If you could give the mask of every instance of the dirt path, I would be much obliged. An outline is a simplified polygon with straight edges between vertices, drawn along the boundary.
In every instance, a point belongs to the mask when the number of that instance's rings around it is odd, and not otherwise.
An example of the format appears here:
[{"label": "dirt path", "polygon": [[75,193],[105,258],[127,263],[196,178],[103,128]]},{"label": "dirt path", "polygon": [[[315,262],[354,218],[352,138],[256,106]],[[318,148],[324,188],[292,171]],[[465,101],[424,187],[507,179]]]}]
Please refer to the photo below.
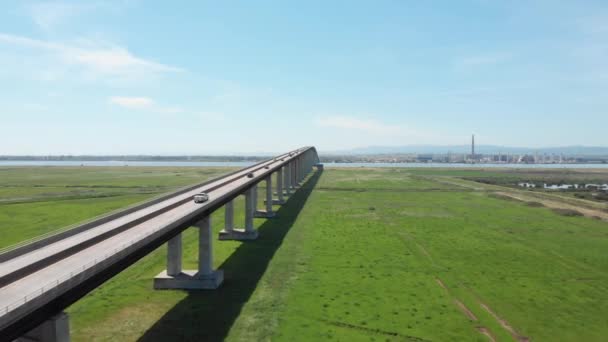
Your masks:
[{"label": "dirt path", "polygon": [[476,191],[481,191],[488,190],[486,184],[478,184],[474,182],[467,182],[457,178],[437,176],[418,176],[422,179],[433,181],[441,184],[459,187]]},{"label": "dirt path", "polygon": [[600,208],[593,208],[585,204],[578,205],[570,202],[565,202],[570,199],[561,200],[558,196],[552,195],[552,199],[544,198],[538,194],[527,194],[524,192],[513,189],[487,184],[481,184],[471,181],[446,177],[424,177],[433,180],[439,183],[452,185],[470,189],[476,191],[482,191],[491,192],[495,194],[509,197],[519,201],[530,202],[536,202],[541,203],[546,207],[553,209],[568,209],[575,210],[588,217],[599,218],[604,221],[608,221],[608,212],[604,211]]},{"label": "dirt path", "polygon": [[513,338],[520,342],[529,342],[530,338],[527,337],[522,335],[515,330],[507,321],[501,318],[492,310],[485,304],[480,302],[480,306],[496,319],[497,322],[506,330],[513,336]]},{"label": "dirt path", "polygon": [[487,328],[479,326],[480,327],[476,327],[479,332],[487,337],[492,342],[496,342],[496,340],[494,336],[492,334]]},{"label": "dirt path", "polygon": [[[452,295],[450,291],[443,281],[439,278],[435,276],[435,281],[437,282],[438,286],[442,288],[446,293],[450,297],[461,312],[471,321],[478,322],[478,319],[472,311],[463,303]],[[497,342],[493,335],[489,329],[483,326],[476,326],[475,329],[481,334],[485,336],[492,342]]]},{"label": "dirt path", "polygon": [[495,192],[496,194],[506,196],[517,200],[529,202],[540,202],[545,206],[549,208],[556,209],[570,209],[575,210],[581,213],[585,216],[590,217],[598,217],[605,221],[608,221],[608,213],[601,210],[591,209],[566,203],[561,202],[556,200],[551,200],[543,199],[536,197],[523,195],[525,194],[516,193],[513,191],[501,191],[499,192]]},{"label": "dirt path", "polygon": [[459,300],[455,299],[454,300],[454,301],[456,304],[461,310],[470,320],[474,321],[478,321],[477,317],[474,315],[472,311],[461,302]]},{"label": "dirt path", "polygon": [[602,210],[597,203],[591,202],[586,203],[579,200],[580,204],[571,202],[577,199],[561,198],[554,194],[535,193],[529,194],[518,190],[495,185],[479,183],[472,181],[449,177],[423,176],[422,178],[435,181],[439,183],[466,188],[476,191],[492,192],[499,195],[510,197],[517,200],[529,202],[538,202],[551,209],[569,209],[576,210],[588,217],[600,218],[605,221],[608,221],[608,212]]}]

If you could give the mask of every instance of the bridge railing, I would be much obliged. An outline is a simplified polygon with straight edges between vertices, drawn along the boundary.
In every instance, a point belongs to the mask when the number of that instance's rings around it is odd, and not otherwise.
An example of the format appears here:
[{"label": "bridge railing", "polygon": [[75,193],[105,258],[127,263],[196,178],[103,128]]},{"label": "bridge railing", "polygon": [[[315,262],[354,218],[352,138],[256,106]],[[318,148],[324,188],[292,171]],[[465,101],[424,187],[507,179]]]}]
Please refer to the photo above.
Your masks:
[{"label": "bridge railing", "polygon": [[89,277],[85,272],[119,254],[129,251],[129,247],[133,246],[135,243],[143,241],[147,237],[151,236],[167,227],[160,227],[148,232],[144,234],[140,234],[136,237],[107,253],[101,258],[97,258],[82,266],[65,273],[57,279],[44,285],[38,289],[27,294],[0,309],[0,317],[5,315],[28,302],[33,300],[45,293],[56,289],[61,284],[68,284],[71,281],[78,283]]},{"label": "bridge railing", "polygon": [[[52,290],[57,290],[60,284],[66,286],[72,283],[76,284],[83,281],[89,277],[88,271],[108,260],[125,252],[131,252],[129,248],[138,242],[142,243],[145,239],[168,227],[160,227],[150,231],[136,235],[136,237],[107,253],[101,258],[97,258],[82,266],[65,273],[57,279],[47,283],[38,289],[31,292],[0,308],[0,319],[14,310]],[[191,189],[222,178],[240,171],[240,170],[204,182],[199,184],[187,186],[170,194],[179,193],[187,189]],[[141,202],[130,207],[134,208],[161,198],[168,196],[167,194],[162,194],[154,199]],[[60,232],[56,231],[47,234],[51,236],[82,225],[80,222],[79,224],[67,227]],[[123,208],[107,214],[99,216],[103,218],[119,213],[129,211]],[[88,221],[93,222],[100,218],[96,218]],[[34,240],[39,240],[43,238],[39,237]]]},{"label": "bridge railing", "polygon": [[103,258],[97,258],[79,268],[73,270],[65,273],[57,279],[44,285],[38,289],[29,293],[0,309],[0,317],[5,315],[28,302],[37,298],[43,294],[52,290],[55,290],[61,284],[69,284],[70,281],[77,283],[82,281],[88,277],[88,276],[85,272],[117,255],[129,251],[129,247],[133,246],[136,242],[141,242],[146,238],[151,236],[166,228],[167,227],[160,227],[143,234],[139,234],[134,238],[109,252],[105,254]]},{"label": "bridge railing", "polygon": [[[237,170],[194,184],[188,185],[167,193],[162,193],[158,195],[130,205],[125,208],[120,208],[74,224],[63,227],[12,245],[0,248],[0,257],[7,253],[15,251],[20,248],[42,241],[85,226],[94,224],[100,221],[126,215],[134,211],[161,201],[196,188],[232,175],[243,170],[238,168]],[[249,167],[264,163],[272,159],[266,159],[256,163],[252,163]]]}]

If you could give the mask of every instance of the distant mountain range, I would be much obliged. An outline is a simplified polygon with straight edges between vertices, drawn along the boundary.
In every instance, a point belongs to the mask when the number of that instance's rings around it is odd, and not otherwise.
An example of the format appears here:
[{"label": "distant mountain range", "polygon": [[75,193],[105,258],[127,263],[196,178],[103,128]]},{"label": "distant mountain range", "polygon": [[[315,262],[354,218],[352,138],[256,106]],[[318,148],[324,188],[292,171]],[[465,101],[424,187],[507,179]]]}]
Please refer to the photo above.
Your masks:
[{"label": "distant mountain range", "polygon": [[[457,154],[471,154],[471,145],[408,145],[406,146],[371,146],[338,151],[320,151],[320,154],[329,155],[363,155],[386,154],[445,154],[449,152]],[[549,147],[537,148],[514,147],[491,145],[476,145],[475,150],[476,154],[537,154],[557,155],[561,154],[570,156],[574,155],[589,156],[608,156],[608,147],[582,146]]]}]

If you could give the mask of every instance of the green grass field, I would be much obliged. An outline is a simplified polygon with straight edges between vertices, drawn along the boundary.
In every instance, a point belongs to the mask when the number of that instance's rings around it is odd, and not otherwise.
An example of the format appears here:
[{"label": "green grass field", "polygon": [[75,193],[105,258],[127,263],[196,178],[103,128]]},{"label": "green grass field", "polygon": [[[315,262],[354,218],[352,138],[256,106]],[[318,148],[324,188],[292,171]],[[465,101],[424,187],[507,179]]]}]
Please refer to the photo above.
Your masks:
[{"label": "green grass field", "polygon": [[[483,186],[476,188],[454,177],[480,177],[485,171],[433,171],[402,169],[329,169],[311,176],[305,185],[279,210],[277,219],[255,219],[261,238],[251,242],[215,242],[215,264],[225,272],[225,284],[214,292],[152,291],[152,278],[165,267],[165,247],[156,250],[69,308],[73,341],[260,340],[419,341],[606,341],[608,330],[608,223],[590,218],[561,216],[550,209],[495,197]],[[221,173],[227,170],[187,168],[39,168],[23,169],[7,168],[0,171],[0,212],[1,246],[5,246]],[[195,229],[188,229],[184,238],[184,266],[195,268],[197,253]],[[213,228],[219,231],[223,225],[222,209],[212,215]],[[242,224],[243,200],[236,202],[237,223]],[[91,191],[74,197],[73,190]]]}]

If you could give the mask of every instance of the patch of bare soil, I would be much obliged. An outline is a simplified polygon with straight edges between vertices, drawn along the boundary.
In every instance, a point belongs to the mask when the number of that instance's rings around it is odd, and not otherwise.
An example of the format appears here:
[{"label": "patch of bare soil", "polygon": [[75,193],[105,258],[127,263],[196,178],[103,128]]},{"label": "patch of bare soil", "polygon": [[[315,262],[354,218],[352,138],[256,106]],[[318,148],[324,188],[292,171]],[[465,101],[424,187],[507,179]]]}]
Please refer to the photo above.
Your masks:
[{"label": "patch of bare soil", "polygon": [[[447,294],[451,296],[453,300],[454,302],[464,315],[468,318],[473,321],[478,321],[478,319],[472,311],[463,303],[457,299],[452,297],[450,294],[449,290],[442,280],[435,276],[435,280],[440,287],[445,290]],[[487,337],[492,342],[496,342],[496,340],[488,328],[481,326],[477,326],[476,328],[478,332]]]},{"label": "patch of bare soil", "polygon": [[455,216],[453,215],[449,212],[445,210],[437,209],[432,209],[430,210],[426,210],[423,212],[408,210],[404,210],[399,212],[399,215],[403,216],[416,217],[422,217],[443,218],[447,218]]},{"label": "patch of bare soil", "polygon": [[504,196],[509,197],[516,200],[530,202],[539,202],[543,205],[551,209],[558,210],[568,210],[573,212],[575,211],[585,216],[595,218],[600,218],[605,221],[608,221],[608,213],[605,212],[599,209],[592,209],[574,205],[551,200],[542,199],[526,196],[522,194],[509,192],[496,192],[496,194]]},{"label": "patch of bare soil", "polygon": [[402,338],[403,340],[421,342],[429,341],[415,336],[405,335],[401,334],[397,332],[386,331],[379,329],[371,328],[338,321],[334,321],[319,319],[321,321],[334,326],[351,329],[363,331],[370,333],[372,333]]},{"label": "patch of bare soil", "polygon": [[461,311],[471,320],[476,321],[478,320],[476,316],[472,313],[468,307],[458,300],[456,299],[454,299],[454,301]]},{"label": "patch of bare soil", "polygon": [[408,193],[431,192],[470,192],[473,190],[465,189],[455,189],[433,188],[384,188],[362,187],[341,187],[322,186],[315,188],[318,190],[331,191],[354,192],[376,192],[399,193]]},{"label": "patch of bare soil", "polygon": [[479,327],[476,327],[479,332],[487,337],[492,342],[496,342],[496,340],[489,329],[481,326],[477,326]]},{"label": "patch of bare soil", "polygon": [[435,278],[436,281],[440,287],[447,291],[448,291],[447,287],[445,285],[439,278]]},{"label": "patch of bare soil", "polygon": [[431,256],[430,255],[426,249],[421,245],[417,243],[416,244],[425,256],[426,256],[430,259],[432,260]]},{"label": "patch of bare soil", "polygon": [[544,205],[542,203],[534,201],[530,201],[532,202],[526,202],[526,205],[530,207],[544,207]]},{"label": "patch of bare soil", "polygon": [[456,180],[454,178],[442,177],[420,177],[423,178],[430,179],[441,184],[459,187],[462,188],[469,189],[475,191],[482,191],[487,189],[481,186],[477,186],[476,184],[467,183]]},{"label": "patch of bare soil", "polygon": [[530,338],[522,335],[515,330],[507,321],[501,318],[494,312],[485,304],[480,302],[480,306],[485,310],[491,315],[492,315],[499,324],[513,336],[513,338],[520,342],[529,342]]},{"label": "patch of bare soil", "polygon": [[596,278],[574,278],[574,281],[597,281],[602,279]]}]

